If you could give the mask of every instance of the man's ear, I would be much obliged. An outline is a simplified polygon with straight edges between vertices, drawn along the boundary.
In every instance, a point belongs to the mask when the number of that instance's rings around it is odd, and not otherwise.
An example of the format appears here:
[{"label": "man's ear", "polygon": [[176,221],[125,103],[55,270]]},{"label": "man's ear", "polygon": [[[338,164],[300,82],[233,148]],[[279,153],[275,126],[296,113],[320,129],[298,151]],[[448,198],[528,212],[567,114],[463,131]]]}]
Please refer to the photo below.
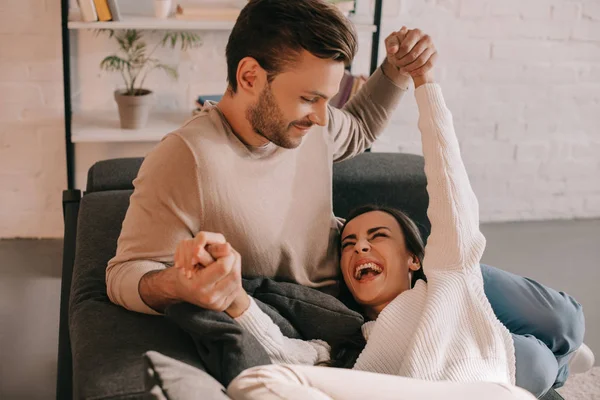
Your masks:
[{"label": "man's ear", "polygon": [[254,58],[250,57],[245,57],[238,63],[237,76],[236,76],[239,89],[243,91],[253,93],[251,94],[256,94],[262,91],[262,87],[266,79],[266,72]]}]

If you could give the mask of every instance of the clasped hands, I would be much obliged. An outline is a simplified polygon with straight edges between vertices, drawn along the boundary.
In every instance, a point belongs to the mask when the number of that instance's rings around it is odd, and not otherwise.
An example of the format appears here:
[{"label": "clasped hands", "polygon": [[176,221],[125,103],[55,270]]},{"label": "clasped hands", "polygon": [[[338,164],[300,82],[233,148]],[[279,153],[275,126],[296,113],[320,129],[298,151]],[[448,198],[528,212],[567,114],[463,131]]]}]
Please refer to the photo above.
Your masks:
[{"label": "clasped hands", "polygon": [[432,70],[435,65],[438,55],[437,51],[431,37],[418,29],[409,29],[403,26],[399,31],[393,32],[385,39],[386,53],[386,60],[383,65],[383,70],[386,75],[397,83],[401,84],[411,77],[418,88],[421,84],[433,81],[433,77]]},{"label": "clasped hands", "polygon": [[178,297],[182,300],[210,310],[219,311],[224,311],[234,318],[240,315],[249,307],[249,298],[241,284],[241,256],[226,240],[222,234],[209,232],[200,232],[192,239],[184,240],[180,242],[176,250],[174,260],[174,266],[177,270],[175,286]]}]

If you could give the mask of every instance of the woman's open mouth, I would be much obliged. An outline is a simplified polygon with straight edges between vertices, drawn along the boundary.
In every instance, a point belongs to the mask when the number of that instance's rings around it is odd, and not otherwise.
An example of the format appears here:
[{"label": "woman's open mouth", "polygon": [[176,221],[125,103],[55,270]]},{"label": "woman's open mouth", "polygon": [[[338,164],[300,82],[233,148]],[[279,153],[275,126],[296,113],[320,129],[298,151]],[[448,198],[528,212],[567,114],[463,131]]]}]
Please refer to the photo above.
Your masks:
[{"label": "woman's open mouth", "polygon": [[368,282],[373,280],[383,272],[383,268],[379,265],[373,262],[367,262],[365,263],[359,264],[355,267],[354,274],[354,278],[358,281],[362,283]]}]

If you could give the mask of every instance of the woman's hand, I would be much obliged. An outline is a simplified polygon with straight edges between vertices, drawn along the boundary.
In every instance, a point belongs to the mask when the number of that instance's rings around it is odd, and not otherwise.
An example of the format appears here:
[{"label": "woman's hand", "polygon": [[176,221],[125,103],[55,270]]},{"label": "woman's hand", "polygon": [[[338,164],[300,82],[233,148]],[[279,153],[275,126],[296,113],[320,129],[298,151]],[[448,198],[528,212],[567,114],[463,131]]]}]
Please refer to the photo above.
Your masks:
[{"label": "woman's hand", "polygon": [[[390,74],[390,70],[389,65],[395,67],[396,73],[402,75],[411,77],[416,87],[418,87],[425,83],[433,82],[433,70],[438,54],[434,44],[430,36],[417,29],[410,30],[403,26],[400,31],[392,32],[385,41],[387,53],[386,63],[388,67],[386,75]],[[384,72],[386,67],[384,64]]]},{"label": "woman's hand", "polygon": [[[221,260],[226,260],[231,263],[233,263],[232,270],[241,271],[241,256],[228,242],[223,244],[216,244],[207,246],[208,253],[218,262]],[[224,311],[234,319],[244,313],[248,308],[250,304],[250,299],[248,295],[241,285],[241,274],[236,277],[239,281],[238,289],[232,302]]]}]

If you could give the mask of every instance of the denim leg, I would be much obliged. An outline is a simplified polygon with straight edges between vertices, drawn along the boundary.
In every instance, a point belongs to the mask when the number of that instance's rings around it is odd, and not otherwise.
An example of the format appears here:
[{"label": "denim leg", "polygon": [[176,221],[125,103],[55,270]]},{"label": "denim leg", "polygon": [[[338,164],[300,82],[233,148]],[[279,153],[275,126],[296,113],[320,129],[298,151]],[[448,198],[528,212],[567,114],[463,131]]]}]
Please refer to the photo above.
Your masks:
[{"label": "denim leg", "polygon": [[512,334],[514,343],[516,363],[516,385],[529,391],[538,398],[545,394],[553,385],[558,372],[558,364],[554,355],[544,343],[532,335],[520,335]]},{"label": "denim leg", "polygon": [[518,335],[530,335],[534,336],[547,346],[554,355],[558,364],[558,373],[556,377],[555,387],[561,387],[568,375],[567,364],[571,354],[582,344],[585,328],[584,316],[581,305],[566,293],[556,291],[530,279],[482,264],[481,266],[485,293],[497,317],[507,328],[512,333]]}]

